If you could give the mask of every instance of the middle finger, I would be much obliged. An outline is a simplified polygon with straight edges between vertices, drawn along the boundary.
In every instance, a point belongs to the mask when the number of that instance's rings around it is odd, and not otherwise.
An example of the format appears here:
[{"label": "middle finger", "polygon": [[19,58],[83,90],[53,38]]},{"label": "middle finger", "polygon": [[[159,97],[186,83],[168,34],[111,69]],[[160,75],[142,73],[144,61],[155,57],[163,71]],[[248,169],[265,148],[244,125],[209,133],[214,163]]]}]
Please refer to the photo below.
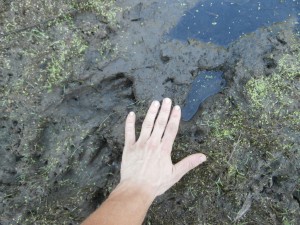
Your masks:
[{"label": "middle finger", "polygon": [[155,125],[153,131],[151,135],[151,138],[157,141],[160,141],[165,130],[169,117],[171,109],[172,102],[171,99],[167,98],[166,97],[163,101],[159,114],[155,123]]}]

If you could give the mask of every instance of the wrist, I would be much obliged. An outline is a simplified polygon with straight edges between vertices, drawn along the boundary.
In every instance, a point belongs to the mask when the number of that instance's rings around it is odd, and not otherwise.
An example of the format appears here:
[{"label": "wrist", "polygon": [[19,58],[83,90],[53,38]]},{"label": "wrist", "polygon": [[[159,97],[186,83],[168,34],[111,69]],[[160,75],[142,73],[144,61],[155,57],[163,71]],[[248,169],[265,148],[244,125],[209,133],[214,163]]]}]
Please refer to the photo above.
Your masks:
[{"label": "wrist", "polygon": [[151,186],[143,184],[142,183],[125,180],[121,181],[113,191],[110,196],[110,198],[118,197],[120,195],[124,196],[125,195],[137,198],[144,203],[150,206],[154,200],[156,196],[154,189]]}]

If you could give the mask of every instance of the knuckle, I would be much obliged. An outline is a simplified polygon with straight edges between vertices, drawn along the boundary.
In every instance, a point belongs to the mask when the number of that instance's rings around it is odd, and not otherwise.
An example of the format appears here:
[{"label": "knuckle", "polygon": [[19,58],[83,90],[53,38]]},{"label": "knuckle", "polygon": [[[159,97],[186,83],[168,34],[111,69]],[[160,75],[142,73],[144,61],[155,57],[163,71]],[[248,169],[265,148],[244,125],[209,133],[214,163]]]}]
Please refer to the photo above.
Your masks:
[{"label": "knuckle", "polygon": [[196,166],[194,161],[191,160],[187,162],[187,169],[191,170],[192,169]]},{"label": "knuckle", "polygon": [[162,107],[161,109],[161,113],[168,114],[169,114],[170,110],[168,107]]},{"label": "knuckle", "polygon": [[140,139],[138,139],[135,144],[138,149],[145,147],[144,146],[144,142]]},{"label": "knuckle", "polygon": [[172,145],[173,143],[168,140],[166,141],[162,144],[162,150],[166,152],[167,152],[171,149],[169,148],[172,148]]},{"label": "knuckle", "polygon": [[159,142],[157,141],[153,141],[155,140],[150,139],[147,143],[148,148],[151,149],[157,149],[159,145]]},{"label": "knuckle", "polygon": [[175,184],[176,183],[181,180],[182,176],[182,174],[177,174],[175,177],[174,182],[175,180]]},{"label": "knuckle", "polygon": [[122,157],[122,158],[126,158],[129,150],[131,150],[130,144],[129,146],[128,143],[125,143],[123,152]]},{"label": "knuckle", "polygon": [[168,124],[169,128],[169,130],[172,134],[173,133],[177,130],[177,127],[175,123],[172,122]]},{"label": "knuckle", "polygon": [[134,123],[130,122],[132,123],[129,122],[127,123],[125,129],[126,127],[126,130],[132,129],[134,127]]},{"label": "knuckle", "polygon": [[151,108],[150,107],[149,112],[151,115],[156,115],[157,113],[157,108]]},{"label": "knuckle", "polygon": [[134,120],[129,120],[127,121],[127,125],[133,126],[132,125],[134,124]]},{"label": "knuckle", "polygon": [[143,124],[143,128],[148,129],[152,129],[153,125],[154,124],[149,121],[147,121]]},{"label": "knuckle", "polygon": [[167,122],[165,118],[161,118],[163,119],[159,119],[157,122],[158,126],[163,127],[165,126]]},{"label": "knuckle", "polygon": [[132,122],[127,122],[126,126],[124,127],[127,129],[131,129],[136,125]]}]

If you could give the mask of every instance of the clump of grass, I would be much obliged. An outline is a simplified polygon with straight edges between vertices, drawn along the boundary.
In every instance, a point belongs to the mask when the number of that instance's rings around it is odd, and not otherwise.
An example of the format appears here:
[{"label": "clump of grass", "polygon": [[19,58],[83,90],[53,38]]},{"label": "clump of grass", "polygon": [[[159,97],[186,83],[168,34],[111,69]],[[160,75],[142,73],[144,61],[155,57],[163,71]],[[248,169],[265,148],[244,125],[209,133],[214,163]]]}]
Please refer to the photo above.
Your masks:
[{"label": "clump of grass", "polygon": [[269,77],[262,76],[259,78],[251,78],[246,85],[246,91],[250,101],[252,112],[260,118],[265,123],[279,126],[279,124],[287,126],[291,128],[299,126],[300,122],[299,112],[295,108],[297,107],[299,95],[299,91],[297,91],[297,86],[299,85],[300,71],[300,65],[299,61],[300,57],[300,47],[296,45],[293,53],[284,55],[278,62],[278,70]]},{"label": "clump of grass", "polygon": [[88,47],[86,42],[82,38],[75,34],[71,34],[69,40],[61,40],[57,42],[53,43],[52,47],[56,48],[56,51],[51,54],[51,59],[49,64],[46,70],[48,73],[44,86],[50,91],[53,87],[61,84],[68,79],[71,75],[71,71],[72,63],[76,63],[70,59],[75,58],[80,60],[82,55]]},{"label": "clump of grass", "polygon": [[94,12],[101,16],[103,21],[112,25],[116,25],[117,21],[116,19],[117,13],[121,11],[121,8],[117,7],[116,8],[115,1],[109,0],[88,0],[86,1],[80,1],[76,3],[74,3],[74,8],[82,10],[86,10]]},{"label": "clump of grass", "polygon": [[71,15],[75,13],[79,13],[84,11],[96,13],[98,15],[102,17],[103,22],[113,25],[118,24],[116,19],[117,13],[121,11],[121,8],[117,7],[114,0],[66,0],[68,1],[60,0],[55,1],[53,0],[42,0],[38,1],[28,0],[16,0],[8,5],[9,10],[3,12],[3,29],[6,34],[11,32],[15,33],[17,31],[30,30],[33,28],[45,23],[51,26],[52,25],[60,20],[64,20]]},{"label": "clump of grass", "polygon": [[296,109],[298,104],[299,94],[297,88],[299,84],[300,72],[300,68],[299,59],[300,57],[299,46],[293,53],[284,55],[278,62],[278,70],[269,76],[262,76],[258,78],[252,78],[246,83],[245,90],[246,97],[249,103],[247,108],[238,105],[233,107],[228,99],[225,103],[227,110],[221,114],[216,113],[210,121],[209,123],[212,130],[212,135],[216,138],[220,140],[228,139],[233,140],[242,135],[247,134],[248,139],[252,136],[248,134],[253,130],[253,134],[255,137],[260,136],[269,136],[274,131],[278,131],[278,127],[285,126],[291,128],[298,128],[300,124],[300,120],[299,113]]}]

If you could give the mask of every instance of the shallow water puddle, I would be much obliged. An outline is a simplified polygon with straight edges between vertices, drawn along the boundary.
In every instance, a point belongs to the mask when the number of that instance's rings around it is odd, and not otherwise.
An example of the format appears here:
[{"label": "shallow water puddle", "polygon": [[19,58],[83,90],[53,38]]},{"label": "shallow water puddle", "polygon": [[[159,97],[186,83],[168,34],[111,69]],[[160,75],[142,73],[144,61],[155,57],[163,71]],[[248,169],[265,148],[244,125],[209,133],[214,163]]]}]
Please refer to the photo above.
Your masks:
[{"label": "shallow water puddle", "polygon": [[207,42],[212,42],[221,45],[227,45],[243,35],[255,31],[258,27],[267,26],[277,22],[281,22],[293,17],[300,18],[300,0],[224,0],[222,1],[210,0],[200,2],[193,8],[185,12],[178,24],[169,32],[169,37],[185,41],[188,39],[198,39]]},{"label": "shallow water puddle", "polygon": [[220,92],[225,86],[226,84],[225,80],[222,77],[223,73],[221,72],[207,71],[203,71],[198,74],[198,75],[194,80],[192,84],[184,106],[182,110],[182,119],[183,121],[187,121],[191,119],[196,113],[202,102],[203,102],[209,97]]},{"label": "shallow water puddle", "polygon": [[[169,32],[169,37],[185,41],[189,39],[198,39],[205,42],[211,42],[220,45],[226,46],[237,39],[246,34],[252,32],[261,27],[269,26],[277,22],[283,22],[293,17],[296,23],[300,16],[300,0],[224,0],[220,1],[204,0],[195,5],[193,8],[185,12],[179,23]],[[202,102],[204,102],[208,97],[216,94],[224,88],[225,82],[222,77],[222,72],[214,72],[204,71],[199,74],[192,83],[183,108],[182,117],[184,121],[190,120],[196,113]],[[207,79],[208,74],[212,79]]]}]

